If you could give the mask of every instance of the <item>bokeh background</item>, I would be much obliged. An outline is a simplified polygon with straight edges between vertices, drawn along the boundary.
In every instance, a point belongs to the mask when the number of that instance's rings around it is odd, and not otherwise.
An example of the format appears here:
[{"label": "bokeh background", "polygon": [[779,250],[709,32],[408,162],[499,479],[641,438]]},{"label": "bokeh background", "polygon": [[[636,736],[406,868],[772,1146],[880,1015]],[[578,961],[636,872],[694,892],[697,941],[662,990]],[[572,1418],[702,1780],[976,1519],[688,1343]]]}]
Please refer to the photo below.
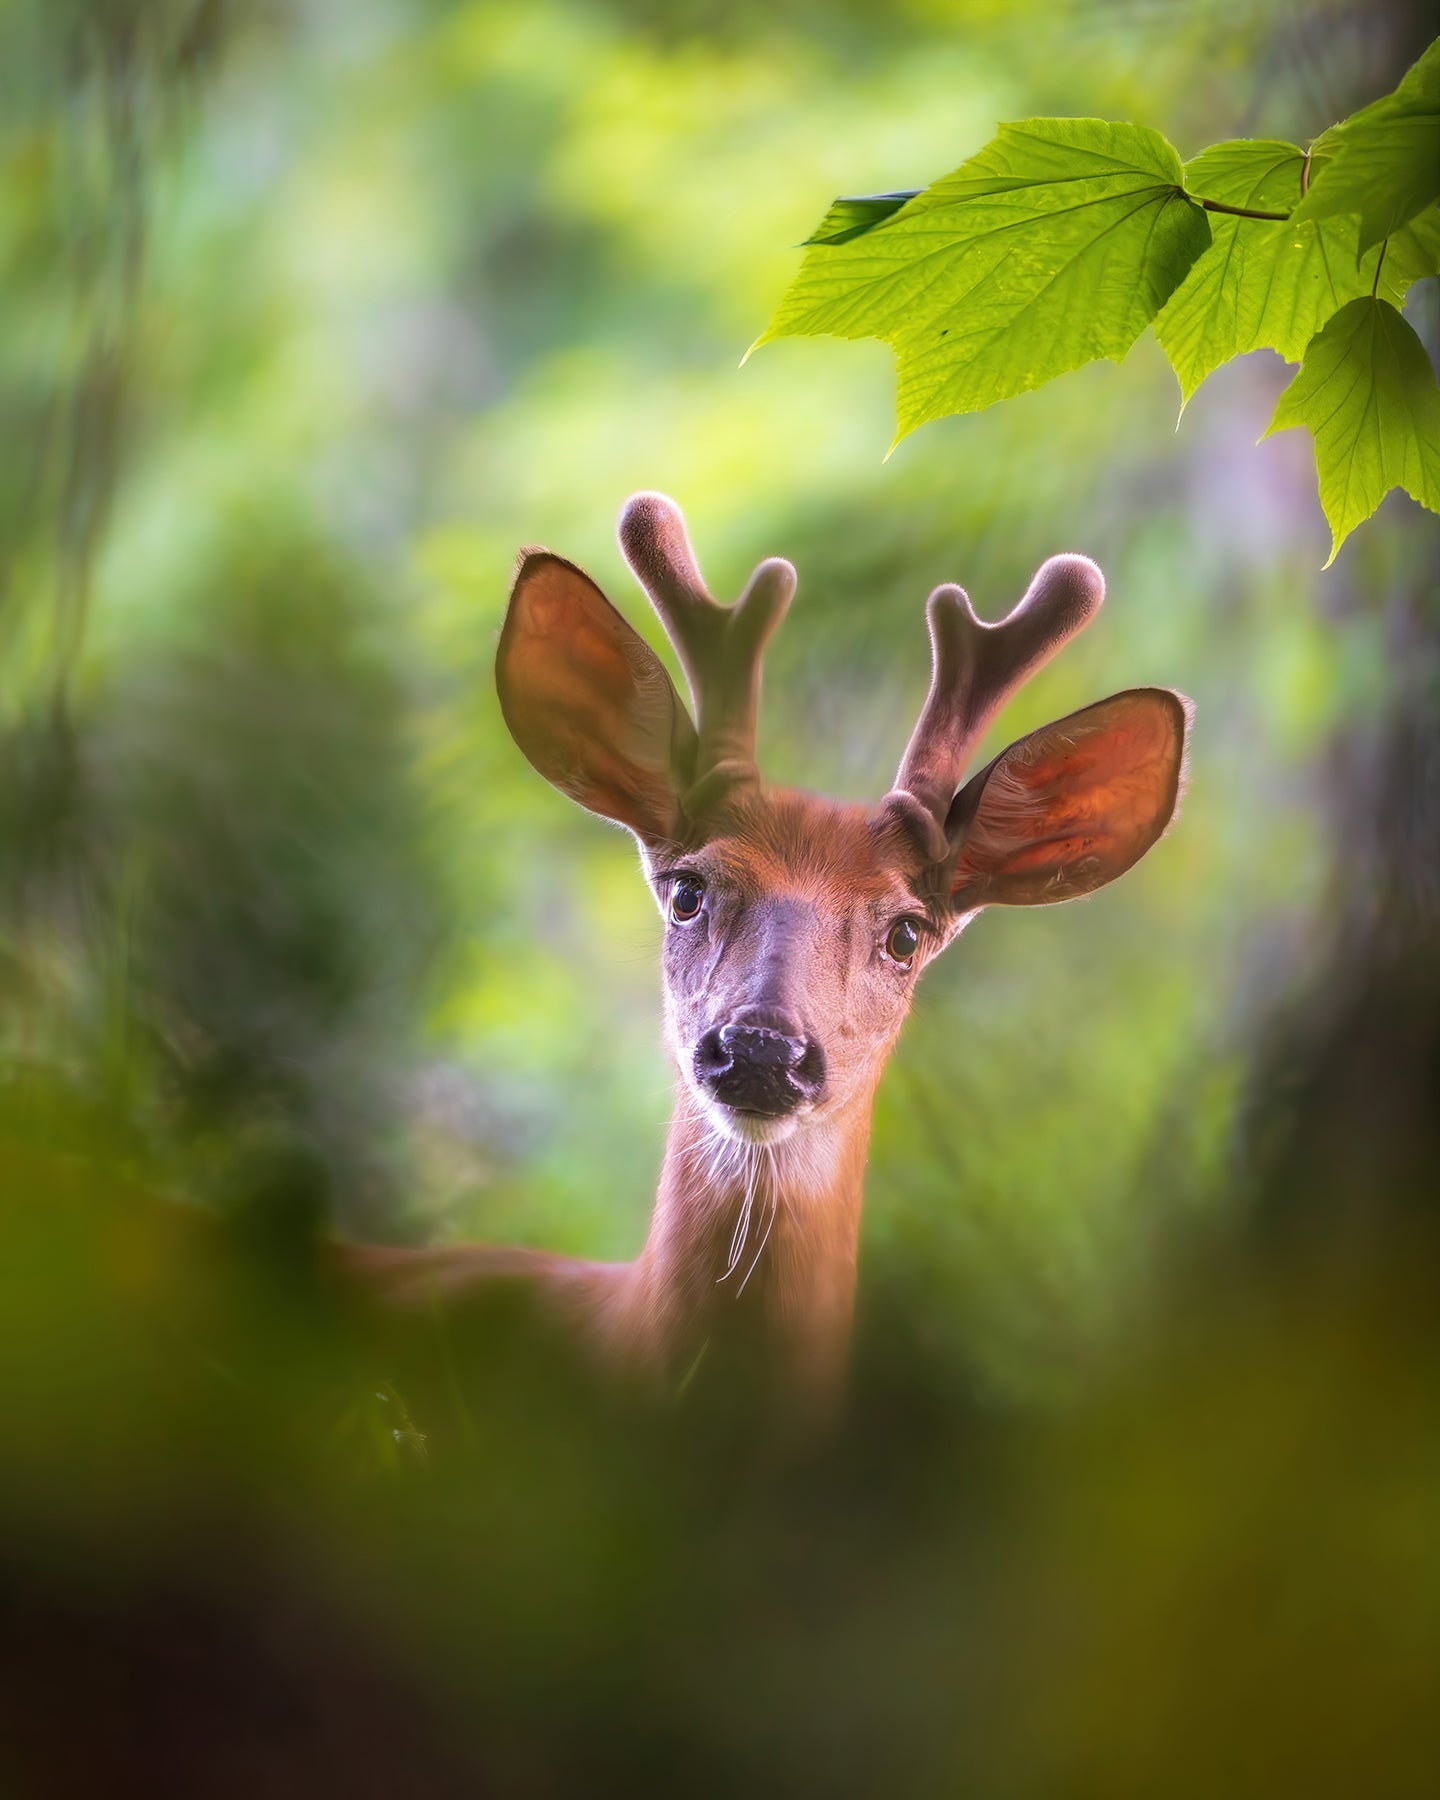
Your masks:
[{"label": "bokeh background", "polygon": [[[1436,521],[1396,493],[1321,574],[1328,544],[1305,433],[1258,442],[1288,372],[1266,352],[1219,372],[1186,409],[1154,341],[978,416],[927,426],[894,450],[891,354],[881,344],[782,341],[742,364],[831,196],[924,184],[1032,113],[1136,118],[1190,154],[1234,134],[1306,139],[1388,87],[1426,42],[1424,9],[1366,4],[747,0],[4,0],[0,33],[0,1368],[10,1426],[0,1518],[17,1593],[11,1673],[17,1792],[519,1792],[1422,1793],[1429,1789],[1440,1635],[1434,1219],[1439,810]],[[1006,710],[992,745],[1125,685],[1176,685],[1199,706],[1183,819],[1140,869],[1087,903],[985,916],[929,975],[880,1097],[867,1201],[854,1418],[802,1468],[751,1467],[727,1426],[621,1418],[507,1317],[436,1400],[313,1282],[316,1233],[401,1242],[489,1239],[622,1258],[642,1242],[671,1092],[658,1037],[657,923],[629,842],[545,789],[507,738],[492,688],[493,647],[517,548],[540,542],[583,564],[655,642],[612,536],[619,502],[642,486],[679,499],[713,588],[730,596],[762,555],[789,555],[802,586],[767,668],[761,756],[772,778],[863,799],[886,788],[927,683],[923,596],[952,578],[993,618],[1056,549],[1090,553],[1110,581],[1100,622]],[[1440,315],[1431,281],[1409,309],[1433,353]]]}]

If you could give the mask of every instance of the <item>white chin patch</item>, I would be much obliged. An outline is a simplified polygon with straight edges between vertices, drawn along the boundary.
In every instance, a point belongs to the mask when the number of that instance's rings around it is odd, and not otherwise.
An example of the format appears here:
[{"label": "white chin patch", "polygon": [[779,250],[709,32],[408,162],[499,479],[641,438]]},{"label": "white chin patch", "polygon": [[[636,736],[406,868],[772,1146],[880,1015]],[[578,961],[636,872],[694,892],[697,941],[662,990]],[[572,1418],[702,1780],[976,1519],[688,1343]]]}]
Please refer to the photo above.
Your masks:
[{"label": "white chin patch", "polygon": [[738,1111],[708,1099],[704,1102],[706,1116],[725,1137],[738,1142],[769,1145],[784,1141],[796,1131],[799,1121],[794,1114],[776,1117]]}]

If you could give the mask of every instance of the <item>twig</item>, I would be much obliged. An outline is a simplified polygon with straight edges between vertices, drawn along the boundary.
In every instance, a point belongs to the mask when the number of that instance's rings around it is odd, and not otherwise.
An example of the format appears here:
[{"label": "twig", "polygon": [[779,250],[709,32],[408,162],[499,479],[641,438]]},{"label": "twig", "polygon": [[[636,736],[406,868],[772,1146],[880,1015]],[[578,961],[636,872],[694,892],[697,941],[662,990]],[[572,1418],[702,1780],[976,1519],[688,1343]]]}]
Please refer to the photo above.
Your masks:
[{"label": "twig", "polygon": [[1291,217],[1289,213],[1266,211],[1244,208],[1197,196],[1189,195],[1193,201],[1207,211],[1257,220],[1282,222]]}]

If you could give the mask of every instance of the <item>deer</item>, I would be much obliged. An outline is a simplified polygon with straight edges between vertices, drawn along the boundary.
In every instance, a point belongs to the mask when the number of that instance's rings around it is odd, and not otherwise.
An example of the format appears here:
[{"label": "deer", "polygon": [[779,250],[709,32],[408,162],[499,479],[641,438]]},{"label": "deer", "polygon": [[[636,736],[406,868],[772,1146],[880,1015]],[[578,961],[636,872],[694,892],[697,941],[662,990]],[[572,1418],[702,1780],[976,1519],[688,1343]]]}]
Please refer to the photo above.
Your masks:
[{"label": "deer", "polygon": [[662,662],[581,568],[544,548],[522,551],[498,642],[496,677],[501,713],[518,748],[541,776],[580,806],[631,833],[663,922],[664,1035],[676,1091],[648,1234],[632,1262],[597,1264],[523,1248],[355,1249],[353,1262],[388,1302],[457,1308],[494,1281],[527,1282],[603,1360],[673,1390],[714,1345],[744,1350],[781,1396],[820,1413],[842,1395],[855,1303],[864,1177],[875,1093],[924,969],[988,906],[1039,906],[1088,895],[1128,871],[1168,830],[1182,790],[1192,704],[1176,691],[1147,687],[1122,691],[1019,738],[962,785],[969,760],[995,715],[1017,688],[1097,615],[1105,593],[1101,569],[1081,554],[1051,556],[1004,620],[982,623],[962,587],[944,583],[928,596],[931,684],[891,788],[876,805],[841,801],[766,783],[755,760],[762,657],[797,588],[796,569],[780,557],[761,561],[734,605],[720,604],[704,584],[679,507],[661,493],[638,492],[620,512],[619,546],[674,648],[693,700],[688,711]]}]

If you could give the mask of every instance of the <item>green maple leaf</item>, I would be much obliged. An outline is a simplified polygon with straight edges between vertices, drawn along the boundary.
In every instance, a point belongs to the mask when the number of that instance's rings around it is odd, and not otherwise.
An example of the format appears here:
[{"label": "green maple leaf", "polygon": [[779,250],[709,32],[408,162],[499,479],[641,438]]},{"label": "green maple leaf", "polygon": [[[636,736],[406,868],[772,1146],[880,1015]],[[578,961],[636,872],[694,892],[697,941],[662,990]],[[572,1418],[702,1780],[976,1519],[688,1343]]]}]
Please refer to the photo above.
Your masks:
[{"label": "green maple leaf", "polygon": [[[1185,404],[1212,370],[1234,356],[1264,346],[1297,363],[1323,323],[1351,299],[1375,292],[1399,306],[1413,281],[1440,271],[1440,214],[1427,215],[1396,231],[1383,253],[1375,247],[1358,256],[1358,229],[1355,217],[1268,221],[1211,214],[1212,246],[1200,256],[1155,322],[1156,335],[1176,372]],[[1306,155],[1296,146],[1276,140],[1237,140],[1214,145],[1184,167],[1191,194],[1253,210],[1287,212],[1299,204]],[[1313,181],[1329,161],[1322,153],[1312,152],[1309,173]]]},{"label": "green maple leaf", "polygon": [[827,214],[844,237],[814,243],[758,345],[786,335],[877,337],[897,351],[899,436],[943,414],[978,410],[1100,357],[1120,360],[1211,240],[1206,215],[1184,194],[1180,159],[1162,136],[1144,127],[1093,120],[1040,119],[1004,125],[988,147],[878,223]]},{"label": "green maple leaf", "polygon": [[1321,170],[1295,213],[1296,220],[1317,219],[1343,213],[1360,215],[1359,248],[1365,252],[1440,198],[1440,43],[1437,39],[1407,73],[1393,93],[1373,103],[1324,134],[1314,147],[1329,154],[1328,166]]},{"label": "green maple leaf", "polygon": [[1266,435],[1298,425],[1308,426],[1314,438],[1321,503],[1333,533],[1328,568],[1350,530],[1373,514],[1388,491],[1398,485],[1429,510],[1440,512],[1440,387],[1424,346],[1393,305],[1363,296],[1342,307],[1308,346],[1299,373],[1281,396]]}]

